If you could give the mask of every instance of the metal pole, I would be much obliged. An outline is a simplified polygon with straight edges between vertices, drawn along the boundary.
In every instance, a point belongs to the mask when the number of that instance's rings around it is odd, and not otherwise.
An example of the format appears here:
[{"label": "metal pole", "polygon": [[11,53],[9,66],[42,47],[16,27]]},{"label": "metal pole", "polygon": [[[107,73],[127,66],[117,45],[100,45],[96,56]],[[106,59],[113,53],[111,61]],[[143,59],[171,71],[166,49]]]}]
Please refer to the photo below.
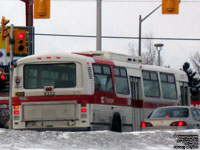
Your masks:
[{"label": "metal pole", "polygon": [[26,7],[26,25],[28,28],[28,52],[27,50],[28,55],[30,55],[34,53],[34,37],[33,22],[33,0],[20,0],[23,1],[25,3]]},{"label": "metal pole", "polygon": [[161,4],[157,7],[142,19],[142,17],[143,16],[139,15],[139,35],[138,40],[139,38],[138,51],[138,55],[141,56],[141,38],[142,40],[141,35],[142,30],[141,32],[142,24],[142,22],[146,19],[151,15],[158,9],[163,5]]},{"label": "metal pole", "polygon": [[142,17],[143,16],[139,15],[139,45],[138,52],[138,56],[141,56],[141,27],[142,21]]},{"label": "metal pole", "polygon": [[102,38],[101,27],[102,29],[101,25],[101,21],[102,7],[102,0],[97,0],[97,23],[96,21],[97,25],[97,31],[96,35],[97,33],[96,40],[96,49],[97,51],[101,51],[102,50],[101,46],[102,44],[100,43],[102,43],[101,39],[102,41],[101,36]]},{"label": "metal pole", "polygon": [[32,10],[33,0],[29,0],[29,11],[28,16],[29,14],[28,21],[28,55],[34,54],[33,53],[32,44],[34,43],[31,42],[32,40],[31,41],[32,37]]},{"label": "metal pole", "polygon": [[162,50],[158,50],[158,66],[161,66],[160,57],[160,51]]},{"label": "metal pole", "polygon": [[9,74],[10,80],[9,95],[9,119],[10,123],[9,125],[9,129],[12,129],[12,88],[13,74],[13,70],[12,66],[13,60],[14,44],[14,32],[13,34],[14,30],[14,26],[12,23],[10,26],[10,31],[11,29],[10,34],[10,49],[11,47],[10,54],[10,61]]}]

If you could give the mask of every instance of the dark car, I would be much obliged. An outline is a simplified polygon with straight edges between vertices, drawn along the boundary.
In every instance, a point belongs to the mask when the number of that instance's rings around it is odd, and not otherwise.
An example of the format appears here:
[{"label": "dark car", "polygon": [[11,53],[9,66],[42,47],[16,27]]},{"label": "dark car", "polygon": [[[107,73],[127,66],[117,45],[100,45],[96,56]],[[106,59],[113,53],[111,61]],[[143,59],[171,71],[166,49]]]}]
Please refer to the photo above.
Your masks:
[{"label": "dark car", "polygon": [[149,116],[149,117],[142,122],[141,122],[140,126],[142,131],[147,130],[168,130],[166,129],[173,130],[192,129],[199,129],[200,127],[200,109],[195,107],[189,106],[169,106],[167,107],[161,107],[154,110]]}]

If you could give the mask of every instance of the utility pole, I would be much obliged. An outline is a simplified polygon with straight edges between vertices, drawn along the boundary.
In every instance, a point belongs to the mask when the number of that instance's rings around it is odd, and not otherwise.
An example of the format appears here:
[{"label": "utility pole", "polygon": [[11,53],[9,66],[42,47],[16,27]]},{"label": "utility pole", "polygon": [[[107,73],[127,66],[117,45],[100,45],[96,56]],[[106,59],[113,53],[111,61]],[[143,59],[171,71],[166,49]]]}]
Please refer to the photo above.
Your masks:
[{"label": "utility pole", "polygon": [[139,15],[139,37],[138,41],[139,39],[138,48],[138,56],[141,56],[141,32],[142,28],[141,30],[142,24],[142,17],[143,16]]},{"label": "utility pole", "polygon": [[97,51],[101,51],[102,49],[102,0],[97,0],[97,13],[96,11],[97,15],[96,30],[96,49]]}]

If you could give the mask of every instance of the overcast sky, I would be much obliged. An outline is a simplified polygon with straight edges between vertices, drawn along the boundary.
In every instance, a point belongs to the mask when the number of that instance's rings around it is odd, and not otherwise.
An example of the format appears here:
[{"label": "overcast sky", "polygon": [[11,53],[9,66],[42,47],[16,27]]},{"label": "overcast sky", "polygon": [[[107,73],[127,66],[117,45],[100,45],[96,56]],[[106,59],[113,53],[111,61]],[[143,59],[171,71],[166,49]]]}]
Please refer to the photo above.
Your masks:
[{"label": "overcast sky", "polygon": [[[96,0],[51,0],[51,19],[34,19],[35,32],[40,33],[74,35],[96,35]],[[179,15],[162,15],[161,8],[155,12],[142,23],[142,36],[152,33],[154,38],[196,38],[200,39],[200,0],[183,0],[180,4]],[[102,0],[102,32],[103,36],[115,36],[138,37],[138,22],[140,13],[144,17],[159,5],[162,3],[158,0]],[[74,52],[81,51],[96,50],[96,38],[84,38],[49,36],[38,36],[35,37],[35,53],[43,53],[59,51]],[[164,45],[161,54],[164,59],[164,65],[173,67],[180,69],[185,61],[189,61],[189,57],[194,54],[195,51],[200,51],[199,47],[200,41],[154,40],[153,43],[163,43]],[[25,4],[19,0],[0,0],[0,17],[4,16],[11,21],[9,22],[17,26],[25,26]],[[128,46],[132,41],[137,51],[138,48],[138,40],[122,39],[102,39],[102,50],[120,53],[129,54]],[[142,51],[146,51],[143,48]]]}]

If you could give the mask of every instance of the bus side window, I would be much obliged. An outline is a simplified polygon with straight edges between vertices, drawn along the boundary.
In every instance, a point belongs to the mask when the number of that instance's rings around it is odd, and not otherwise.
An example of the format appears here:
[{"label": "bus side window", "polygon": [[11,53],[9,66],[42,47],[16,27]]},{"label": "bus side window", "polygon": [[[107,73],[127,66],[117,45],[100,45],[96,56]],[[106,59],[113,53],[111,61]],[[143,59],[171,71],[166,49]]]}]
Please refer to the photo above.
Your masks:
[{"label": "bus side window", "polygon": [[122,67],[114,67],[114,74],[115,78],[116,90],[118,94],[122,94],[129,95],[130,92],[129,89],[127,74],[126,69]]},{"label": "bus side window", "polygon": [[143,69],[142,75],[143,75],[144,91],[146,97],[160,97],[160,91],[158,77],[157,72],[153,71],[144,71]]},{"label": "bus side window", "polygon": [[175,78],[173,74],[165,73],[160,73],[161,85],[163,98],[172,99],[177,99],[177,91],[176,87]]},{"label": "bus side window", "polygon": [[95,87],[96,91],[101,92],[113,92],[113,85],[111,73],[110,66],[106,65],[100,65],[94,64],[93,67],[94,71],[95,83]]}]

